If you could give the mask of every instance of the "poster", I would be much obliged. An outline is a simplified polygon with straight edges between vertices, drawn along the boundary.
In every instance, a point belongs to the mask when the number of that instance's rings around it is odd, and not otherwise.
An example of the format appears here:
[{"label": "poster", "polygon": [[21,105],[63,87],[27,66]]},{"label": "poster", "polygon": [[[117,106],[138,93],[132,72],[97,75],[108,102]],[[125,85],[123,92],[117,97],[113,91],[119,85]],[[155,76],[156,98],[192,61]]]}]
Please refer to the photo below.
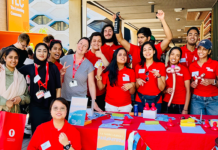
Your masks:
[{"label": "poster", "polygon": [[7,0],[7,17],[8,31],[25,32],[29,32],[29,0]]},{"label": "poster", "polygon": [[73,125],[85,126],[84,125],[85,119],[87,106],[88,98],[74,97],[72,97],[71,104],[69,112],[68,122]]},{"label": "poster", "polygon": [[126,129],[113,129],[99,128],[98,131],[97,148],[97,150],[125,150],[125,145],[126,133]]}]

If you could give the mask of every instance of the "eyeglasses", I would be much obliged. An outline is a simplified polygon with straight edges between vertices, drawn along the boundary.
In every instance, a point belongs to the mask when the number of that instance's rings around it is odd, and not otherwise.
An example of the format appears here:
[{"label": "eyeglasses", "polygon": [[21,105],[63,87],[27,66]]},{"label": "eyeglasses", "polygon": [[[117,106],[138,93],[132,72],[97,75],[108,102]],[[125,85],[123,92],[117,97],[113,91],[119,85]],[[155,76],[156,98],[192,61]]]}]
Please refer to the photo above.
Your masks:
[{"label": "eyeglasses", "polygon": [[65,107],[61,107],[59,110],[58,107],[53,107],[52,109],[53,111],[57,111],[60,110],[62,112],[66,111],[66,108]]},{"label": "eyeglasses", "polygon": [[149,79],[148,75],[149,77],[149,71],[146,71],[145,74],[147,77],[145,79],[146,83],[147,81],[148,83]]}]

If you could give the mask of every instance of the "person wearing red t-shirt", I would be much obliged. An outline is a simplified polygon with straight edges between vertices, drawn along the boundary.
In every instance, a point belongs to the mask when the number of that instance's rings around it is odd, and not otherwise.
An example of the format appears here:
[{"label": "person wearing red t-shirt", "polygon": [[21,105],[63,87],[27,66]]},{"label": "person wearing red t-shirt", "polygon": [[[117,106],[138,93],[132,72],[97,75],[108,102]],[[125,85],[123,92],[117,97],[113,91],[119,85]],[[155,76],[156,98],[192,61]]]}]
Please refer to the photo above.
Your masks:
[{"label": "person wearing red t-shirt", "polygon": [[[90,36],[91,48],[85,55],[86,58],[92,63],[95,68],[94,72],[94,76],[98,75],[97,74],[97,70],[99,66],[103,67],[103,69],[109,65],[109,63],[105,56],[104,55],[101,50],[102,41],[102,37],[101,33],[97,32],[95,32]],[[100,91],[96,85],[96,102],[101,110],[105,111],[105,89],[101,90]],[[87,104],[90,106],[91,104],[91,98],[89,93],[88,92],[89,102],[90,104]],[[97,81],[95,78],[95,82],[97,86]]]},{"label": "person wearing red t-shirt", "polygon": [[117,42],[116,36],[114,32],[114,28],[113,25],[109,24],[108,24],[103,27],[101,32],[102,36],[102,46],[101,48],[102,52],[105,56],[109,62],[110,63],[113,57],[113,54],[115,50],[123,46],[119,45],[118,44],[118,40]]},{"label": "person wearing red t-shirt", "polygon": [[27,148],[27,150],[53,150],[55,149],[60,150],[62,149],[67,150],[81,150],[81,139],[79,131],[72,125],[68,123],[66,119],[65,120],[68,110],[69,112],[69,106],[67,101],[63,98],[59,97],[52,101],[50,107],[50,112],[52,117],[51,121],[49,121],[38,126],[31,139],[29,144]]},{"label": "person wearing red t-shirt", "polygon": [[199,57],[199,60],[191,64],[189,68],[192,78],[191,86],[194,90],[193,91],[193,95],[192,95],[190,108],[191,114],[201,114],[201,111],[203,115],[218,115],[218,85],[217,81],[218,75],[218,62],[215,60],[213,60],[210,58],[212,46],[211,40],[205,39],[199,42],[199,43],[197,52]]},{"label": "person wearing red t-shirt", "polygon": [[197,47],[196,49],[197,42],[199,38],[199,32],[198,28],[194,27],[191,27],[187,32],[187,38],[186,36],[187,44],[181,47],[182,52],[182,56],[180,60],[180,64],[185,65],[183,66],[189,67],[191,63],[197,61],[199,58],[197,54]]},{"label": "person wearing red t-shirt", "polygon": [[[152,35],[151,32],[150,28],[143,27],[138,30],[137,34],[139,46],[131,44],[123,38],[121,30],[121,28],[118,34],[116,34],[116,37],[119,43],[128,51],[131,56],[132,54],[132,68],[134,69],[137,64],[141,62],[140,53],[141,47],[145,42],[150,41],[151,35]],[[157,57],[160,61],[160,58],[163,52],[168,46],[172,39],[172,33],[164,18],[164,13],[162,10],[158,10],[158,12],[156,16],[159,18],[163,26],[163,27],[166,37],[162,42],[156,45],[155,46],[155,47],[157,51]],[[116,16],[117,15],[113,15],[113,20],[115,20]]]},{"label": "person wearing red t-shirt", "polygon": [[105,88],[106,86],[106,96],[105,100],[106,104],[105,109],[106,111],[121,112],[131,112],[132,108],[131,94],[135,94],[135,75],[134,70],[133,70],[128,67],[127,58],[127,51],[123,48],[119,48],[114,52],[112,61],[109,65],[104,71],[103,75],[101,77],[102,71],[102,67],[99,67],[97,73],[97,83],[98,87],[100,90]]},{"label": "person wearing red t-shirt", "polygon": [[145,102],[149,103],[150,107],[152,103],[155,103],[156,109],[157,107],[157,112],[160,113],[161,109],[161,103],[157,102],[161,100],[161,91],[163,91],[165,87],[165,79],[166,73],[164,63],[159,62],[157,58],[157,51],[154,46],[151,42],[146,42],[142,45],[141,49],[140,54],[141,61],[139,65],[138,63],[135,68],[136,80],[136,84],[137,92],[135,100],[138,105],[138,111],[142,113],[145,105]]},{"label": "person wearing red t-shirt", "polygon": [[180,68],[180,71],[179,71],[175,73],[176,78],[176,82],[175,91],[170,107],[168,107],[168,103],[171,97],[171,95],[173,91],[173,74],[168,72],[165,73],[167,73],[166,78],[166,87],[164,92],[165,94],[163,101],[162,107],[164,113],[183,114],[188,114],[188,108],[190,100],[190,81],[191,77],[188,68],[187,68],[179,63],[179,61],[181,58],[182,54],[182,50],[178,47],[173,47],[169,52],[169,66],[167,66],[166,69],[169,67],[173,66],[172,65],[176,66]]}]

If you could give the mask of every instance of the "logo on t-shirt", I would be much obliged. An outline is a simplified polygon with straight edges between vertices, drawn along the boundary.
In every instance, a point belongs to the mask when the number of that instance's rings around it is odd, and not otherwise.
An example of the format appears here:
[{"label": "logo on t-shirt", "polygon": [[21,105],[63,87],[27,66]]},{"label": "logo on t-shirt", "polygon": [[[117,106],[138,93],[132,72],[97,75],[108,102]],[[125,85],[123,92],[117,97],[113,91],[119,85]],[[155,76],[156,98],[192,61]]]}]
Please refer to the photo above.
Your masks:
[{"label": "logo on t-shirt", "polygon": [[211,67],[206,67],[207,71],[212,72],[213,72],[213,69],[209,68]]},{"label": "logo on t-shirt", "polygon": [[177,73],[175,73],[179,76],[183,76],[183,74]]},{"label": "logo on t-shirt", "polygon": [[126,74],[122,74],[124,75],[123,80],[124,81],[130,81],[129,77],[130,76]]},{"label": "logo on t-shirt", "polygon": [[103,67],[104,66],[102,60],[100,58],[95,64],[95,68],[98,68],[99,66]]}]

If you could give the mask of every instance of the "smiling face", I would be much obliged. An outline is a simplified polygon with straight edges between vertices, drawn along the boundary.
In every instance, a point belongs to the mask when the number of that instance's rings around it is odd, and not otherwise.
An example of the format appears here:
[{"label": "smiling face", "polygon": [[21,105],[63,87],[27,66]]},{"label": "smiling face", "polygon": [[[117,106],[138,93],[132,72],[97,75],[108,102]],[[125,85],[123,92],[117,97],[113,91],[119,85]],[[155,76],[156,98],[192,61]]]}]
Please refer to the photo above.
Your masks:
[{"label": "smiling face", "polygon": [[87,51],[89,47],[89,42],[85,39],[83,39],[79,41],[77,45],[77,51],[75,51],[79,54],[84,55]]},{"label": "smiling face", "polygon": [[51,57],[56,60],[58,60],[60,57],[62,53],[62,48],[60,44],[59,43],[55,43],[57,44],[54,44],[52,48],[49,52],[50,53],[50,57]]},{"label": "smiling face", "polygon": [[144,44],[143,51],[143,56],[147,59],[153,59],[153,55],[155,54],[155,51],[150,44],[146,44],[145,46]]},{"label": "smiling face", "polygon": [[65,118],[67,114],[67,107],[61,102],[57,100],[53,103],[51,110],[51,115],[53,119],[55,119],[60,120],[65,119]]},{"label": "smiling face", "polygon": [[125,64],[127,61],[127,54],[125,50],[123,49],[119,50],[119,52],[117,54],[117,63],[121,64]]},{"label": "smiling face", "polygon": [[4,56],[5,63],[6,61],[6,66],[9,68],[15,68],[17,66],[19,57],[18,58],[18,54],[14,51],[11,51],[5,58]]},{"label": "smiling face", "polygon": [[108,40],[111,39],[112,39],[113,35],[113,29],[110,27],[106,27],[104,30],[104,38]]},{"label": "smiling face", "polygon": [[204,58],[208,58],[208,56],[211,52],[211,50],[207,49],[202,46],[199,46],[197,52],[200,59]]},{"label": "smiling face", "polygon": [[192,45],[196,45],[197,42],[199,37],[198,32],[195,30],[190,30],[186,38],[188,44]]},{"label": "smiling face", "polygon": [[140,33],[137,35],[139,46],[140,46],[144,45],[142,44],[150,40],[150,36],[148,39],[145,35],[144,37],[144,34]]},{"label": "smiling face", "polygon": [[103,46],[102,45],[102,40],[100,36],[93,36],[91,43],[91,45],[92,49],[97,50],[99,50],[99,47]]},{"label": "smiling face", "polygon": [[171,65],[175,65],[179,63],[180,58],[181,54],[179,50],[177,49],[173,49],[175,50],[171,50],[173,51],[171,52],[169,57],[170,63]]},{"label": "smiling face", "polygon": [[41,45],[36,49],[36,55],[37,59],[41,60],[39,61],[45,61],[43,60],[47,59],[48,53],[48,51],[45,46]]}]

